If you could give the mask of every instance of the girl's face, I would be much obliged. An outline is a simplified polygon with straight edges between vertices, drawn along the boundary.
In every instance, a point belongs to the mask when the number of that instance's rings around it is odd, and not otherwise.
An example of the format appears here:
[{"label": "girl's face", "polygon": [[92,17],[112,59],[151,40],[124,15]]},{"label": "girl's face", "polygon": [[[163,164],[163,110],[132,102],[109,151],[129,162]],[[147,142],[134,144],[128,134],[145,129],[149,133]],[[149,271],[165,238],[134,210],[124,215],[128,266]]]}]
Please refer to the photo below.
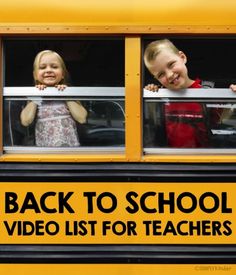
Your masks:
[{"label": "girl's face", "polygon": [[187,68],[185,64],[186,64],[187,59],[184,53],[180,51],[178,54],[175,53],[169,49],[163,49],[157,56],[152,65],[151,70],[156,79],[166,88],[172,90],[178,90],[187,88],[192,84],[192,80],[188,78],[188,73]]},{"label": "girl's face", "polygon": [[36,68],[35,75],[36,80],[41,84],[43,84],[47,86],[54,86],[60,83],[60,82],[64,77],[64,75],[62,67],[56,55],[55,55],[51,53],[45,53],[41,58],[39,62],[38,68]]}]

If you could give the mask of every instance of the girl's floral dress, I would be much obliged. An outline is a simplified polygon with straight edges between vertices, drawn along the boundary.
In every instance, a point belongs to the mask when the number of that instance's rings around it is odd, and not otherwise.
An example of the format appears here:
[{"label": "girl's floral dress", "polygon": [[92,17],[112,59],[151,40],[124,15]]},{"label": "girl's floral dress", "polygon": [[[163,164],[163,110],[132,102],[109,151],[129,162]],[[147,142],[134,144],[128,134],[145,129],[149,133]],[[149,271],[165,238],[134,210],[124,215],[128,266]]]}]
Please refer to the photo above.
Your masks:
[{"label": "girl's floral dress", "polygon": [[80,145],[77,132],[76,123],[71,116],[70,112],[65,102],[53,101],[44,101],[38,108],[37,118],[35,132],[36,146],[45,147],[59,147],[78,146]]}]

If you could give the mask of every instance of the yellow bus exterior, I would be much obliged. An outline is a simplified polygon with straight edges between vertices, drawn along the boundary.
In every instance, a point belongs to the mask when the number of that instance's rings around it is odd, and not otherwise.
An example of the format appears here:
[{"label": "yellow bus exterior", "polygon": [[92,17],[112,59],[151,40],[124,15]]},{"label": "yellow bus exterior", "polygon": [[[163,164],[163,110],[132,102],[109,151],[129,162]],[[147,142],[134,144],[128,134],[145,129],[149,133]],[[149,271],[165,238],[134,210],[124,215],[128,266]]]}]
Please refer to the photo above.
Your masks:
[{"label": "yellow bus exterior", "polygon": [[145,273],[154,274],[174,273],[179,274],[216,273],[226,271],[230,274],[235,274],[236,241],[234,221],[235,217],[236,171],[236,154],[211,154],[194,152],[190,154],[158,154],[144,155],[143,150],[143,125],[142,40],[144,36],[207,37],[234,37],[236,33],[235,1],[216,0],[212,3],[201,0],[174,0],[166,1],[144,0],[118,1],[98,0],[37,1],[8,0],[1,3],[0,17],[1,67],[0,72],[1,111],[4,103],[3,91],[4,87],[4,39],[53,38],[60,37],[64,39],[82,36],[86,38],[104,38],[120,37],[124,38],[125,66],[125,149],[123,153],[80,152],[53,153],[5,153],[3,135],[4,127],[2,110],[0,114],[0,125],[2,130],[0,136],[0,193],[2,202],[0,206],[0,270],[11,275],[16,269],[19,274],[48,274],[55,270],[58,274],[82,272],[88,274],[96,272],[114,274],[125,272],[137,275]]},{"label": "yellow bus exterior", "polygon": [[[86,2],[80,1],[70,0],[66,3],[58,2],[54,0],[48,3],[44,0],[39,3],[32,3],[25,1],[12,0],[2,4],[1,17],[1,32],[6,33],[18,33],[31,33],[35,32],[44,33],[62,32],[69,33],[123,33],[127,34],[132,33],[157,33],[162,32],[167,33],[171,32],[180,33],[234,33],[236,23],[234,17],[235,3],[230,0],[227,3],[221,0],[217,0],[212,4],[207,4],[202,0],[198,1],[196,0],[189,2],[186,0],[173,0],[169,2],[158,2],[151,0],[144,2],[140,0],[135,0],[128,2],[123,0],[111,2],[107,0],[102,0],[99,5],[96,0],[90,0]],[[31,27],[36,29],[28,29]]]},{"label": "yellow bus exterior", "polygon": [[[66,3],[58,3],[54,1],[47,3],[43,1],[42,2],[33,4],[26,1],[25,3],[12,0],[6,3],[2,3],[0,30],[1,36],[24,35],[30,36],[39,35],[49,36],[56,35],[116,35],[120,34],[125,35],[125,49],[126,55],[125,59],[126,117],[126,151],[125,156],[120,156],[108,155],[101,157],[101,155],[94,155],[93,157],[86,155],[75,156],[65,155],[50,156],[46,155],[1,155],[1,161],[66,161],[73,162],[108,161],[173,162],[179,161],[179,156],[142,156],[141,121],[142,114],[140,100],[141,98],[141,67],[140,63],[141,51],[141,34],[177,34],[192,35],[196,34],[219,35],[227,35],[234,34],[236,30],[236,23],[233,14],[235,4],[231,0],[229,5],[225,5],[224,1],[219,0],[214,2],[214,5],[206,5],[204,1],[191,1],[191,4],[186,1],[172,1],[171,5],[166,2],[161,3],[154,1],[142,2],[144,1],[116,2],[103,1],[98,4],[96,0],[85,2],[72,0]],[[235,162],[235,156],[195,156],[181,156],[182,162]]]}]

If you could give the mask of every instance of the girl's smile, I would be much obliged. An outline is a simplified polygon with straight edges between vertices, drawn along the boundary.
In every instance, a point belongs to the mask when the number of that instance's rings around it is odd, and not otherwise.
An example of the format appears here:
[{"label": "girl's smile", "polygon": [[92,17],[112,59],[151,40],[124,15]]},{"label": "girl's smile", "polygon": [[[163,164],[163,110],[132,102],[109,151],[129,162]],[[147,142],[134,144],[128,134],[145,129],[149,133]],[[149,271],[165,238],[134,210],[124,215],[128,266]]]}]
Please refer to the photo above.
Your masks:
[{"label": "girl's smile", "polygon": [[39,65],[38,69],[36,71],[35,75],[38,82],[47,86],[54,86],[60,83],[60,81],[64,78],[63,71],[63,70],[57,56],[51,53],[47,53],[42,56]]}]

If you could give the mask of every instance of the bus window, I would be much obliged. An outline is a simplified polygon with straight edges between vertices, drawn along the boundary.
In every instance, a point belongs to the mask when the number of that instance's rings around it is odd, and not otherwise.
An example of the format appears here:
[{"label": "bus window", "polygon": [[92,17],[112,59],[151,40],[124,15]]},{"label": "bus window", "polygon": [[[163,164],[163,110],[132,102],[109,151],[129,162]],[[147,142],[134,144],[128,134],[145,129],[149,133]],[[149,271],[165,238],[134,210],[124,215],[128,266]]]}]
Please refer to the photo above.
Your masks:
[{"label": "bus window", "polygon": [[[179,149],[181,153],[185,152],[181,148],[190,149],[195,149],[195,153],[205,148],[209,153],[211,148],[236,148],[235,104],[236,94],[229,89],[230,84],[236,82],[236,73],[232,65],[236,60],[236,55],[232,54],[236,46],[236,39],[231,37],[225,38],[180,38],[168,38],[176,45],[178,49],[184,52],[188,58],[187,63],[188,74],[191,79],[201,79],[202,89],[189,89],[176,92],[170,91],[166,89],[159,89],[157,93],[144,90],[144,111],[143,137],[144,151],[148,152],[150,148],[156,148],[174,149]],[[160,85],[144,67],[144,86],[151,84]],[[155,38],[153,39],[145,39],[143,42],[144,49],[152,41],[163,38]]]},{"label": "bus window", "polygon": [[[42,91],[37,91],[37,88],[25,87],[6,87],[4,90],[4,147],[6,151],[14,150],[20,147],[25,147],[32,150],[35,147],[73,147],[75,146],[66,144],[44,145],[40,145],[41,138],[36,134],[40,127],[45,127],[41,118],[37,122],[38,114],[35,119],[29,126],[25,127],[21,124],[20,113],[30,98],[31,101],[39,101],[43,104],[47,103],[52,107],[50,104],[64,104],[65,100],[72,101],[80,101],[82,105],[87,111],[88,115],[85,123],[80,123],[76,122],[76,132],[78,136],[79,143],[77,147],[95,146],[110,147],[123,147],[125,143],[125,132],[124,89],[117,87],[110,88],[110,87],[85,88],[79,87],[68,87],[63,92],[59,91],[55,88],[48,88]],[[34,96],[36,91],[38,96]],[[49,119],[45,119],[47,124]],[[80,94],[80,97],[76,96]],[[61,118],[62,120],[67,118]]]},{"label": "bus window", "polygon": [[160,89],[157,94],[144,89],[144,146],[147,148],[170,148],[174,149],[183,148],[187,149],[194,148],[202,149],[219,148],[236,148],[236,114],[235,110],[236,96],[230,89],[219,89],[191,89],[179,91],[178,93],[165,89]]},{"label": "bus window", "polygon": [[[44,39],[42,38],[20,39],[6,39],[4,42],[4,61],[5,66],[4,81],[4,121],[3,125],[4,129],[3,140],[5,152],[26,150],[31,151],[40,149],[35,147],[59,147],[65,151],[71,152],[75,149],[70,147],[77,147],[78,150],[83,147],[106,147],[106,151],[110,147],[124,147],[125,142],[124,79],[124,40],[121,38],[103,38],[91,37],[87,39],[77,38]],[[80,101],[82,105],[87,111],[88,115],[85,123],[81,124],[76,122],[76,131],[79,137],[79,142],[75,145],[70,146],[61,144],[57,145],[38,145],[36,131],[38,124],[36,125],[37,118],[41,107],[37,107],[37,111],[35,119],[29,126],[25,127],[21,124],[20,115],[22,110],[30,100],[38,100],[38,97],[44,105],[54,101],[58,104],[71,100],[74,101]],[[34,58],[38,52],[45,49],[49,49],[57,52],[62,56],[68,70],[70,78],[69,85],[64,91],[59,92],[54,88],[50,88],[40,91],[34,87],[33,74],[32,74]]]}]

